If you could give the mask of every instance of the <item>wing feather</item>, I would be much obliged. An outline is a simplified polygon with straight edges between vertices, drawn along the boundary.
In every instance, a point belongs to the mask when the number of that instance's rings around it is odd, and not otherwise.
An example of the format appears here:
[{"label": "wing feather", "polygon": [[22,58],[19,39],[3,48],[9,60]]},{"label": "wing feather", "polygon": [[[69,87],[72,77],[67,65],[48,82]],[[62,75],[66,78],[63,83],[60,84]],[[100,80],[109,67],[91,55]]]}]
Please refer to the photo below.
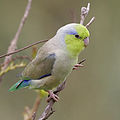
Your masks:
[{"label": "wing feather", "polygon": [[39,56],[36,56],[36,57],[33,61],[28,64],[22,74],[23,77],[27,77],[33,79],[39,79],[43,76],[45,76],[52,73],[53,66],[56,59],[55,53],[51,53],[51,54],[45,56],[47,57],[44,57],[44,59]]}]

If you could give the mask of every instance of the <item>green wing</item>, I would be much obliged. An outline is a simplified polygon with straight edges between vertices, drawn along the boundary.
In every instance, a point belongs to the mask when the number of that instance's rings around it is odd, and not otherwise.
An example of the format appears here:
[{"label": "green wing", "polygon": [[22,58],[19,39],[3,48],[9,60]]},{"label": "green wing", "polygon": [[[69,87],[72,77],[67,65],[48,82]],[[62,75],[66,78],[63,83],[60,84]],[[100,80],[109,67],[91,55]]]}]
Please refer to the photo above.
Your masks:
[{"label": "green wing", "polygon": [[38,54],[34,60],[28,64],[22,74],[23,77],[21,78],[25,78],[38,79],[42,77],[40,76],[44,76],[48,74],[51,74],[53,68],[54,62],[55,64],[56,57],[55,53],[52,53],[48,55],[42,54],[44,55],[40,55],[43,53],[38,53]]}]

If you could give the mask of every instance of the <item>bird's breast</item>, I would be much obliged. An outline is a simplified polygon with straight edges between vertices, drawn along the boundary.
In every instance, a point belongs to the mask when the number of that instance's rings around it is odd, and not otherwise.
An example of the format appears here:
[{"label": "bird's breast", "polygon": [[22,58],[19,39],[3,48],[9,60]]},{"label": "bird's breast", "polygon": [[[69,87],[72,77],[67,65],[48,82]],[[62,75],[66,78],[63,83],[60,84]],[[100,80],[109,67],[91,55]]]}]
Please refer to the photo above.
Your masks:
[{"label": "bird's breast", "polygon": [[78,59],[76,58],[71,58],[66,52],[62,51],[57,51],[56,55],[56,59],[55,63],[53,67],[53,75],[58,79],[56,80],[63,81],[69,74],[69,72],[70,74],[72,70],[74,65],[76,64]]}]

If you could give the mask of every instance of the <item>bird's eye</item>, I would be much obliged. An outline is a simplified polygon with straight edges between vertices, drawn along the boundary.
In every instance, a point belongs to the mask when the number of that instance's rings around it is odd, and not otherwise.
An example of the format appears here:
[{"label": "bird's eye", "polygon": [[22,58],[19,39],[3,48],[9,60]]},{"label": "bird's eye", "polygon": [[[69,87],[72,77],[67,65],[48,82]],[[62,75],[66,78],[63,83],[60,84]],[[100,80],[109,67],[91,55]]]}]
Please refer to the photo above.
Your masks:
[{"label": "bird's eye", "polygon": [[77,34],[74,36],[79,39],[82,38]]}]

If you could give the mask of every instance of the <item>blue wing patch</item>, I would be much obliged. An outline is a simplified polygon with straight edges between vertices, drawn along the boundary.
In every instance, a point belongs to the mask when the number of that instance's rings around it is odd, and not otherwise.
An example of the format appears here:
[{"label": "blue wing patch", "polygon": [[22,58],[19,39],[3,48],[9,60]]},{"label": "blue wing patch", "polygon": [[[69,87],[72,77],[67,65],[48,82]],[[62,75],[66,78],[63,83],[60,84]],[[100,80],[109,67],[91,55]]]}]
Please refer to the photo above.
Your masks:
[{"label": "blue wing patch", "polygon": [[51,72],[44,75],[40,76],[40,78],[38,78],[38,80],[43,78],[46,77],[51,76],[51,74],[55,60],[56,58],[55,59],[56,56],[54,52],[53,54],[51,54],[47,57],[44,59],[48,61],[45,61],[49,64],[51,64],[49,69],[51,69],[49,71]]},{"label": "blue wing patch", "polygon": [[51,76],[51,72],[50,74],[46,74],[42,76],[39,78],[38,79],[38,80],[43,78],[46,77]]}]

